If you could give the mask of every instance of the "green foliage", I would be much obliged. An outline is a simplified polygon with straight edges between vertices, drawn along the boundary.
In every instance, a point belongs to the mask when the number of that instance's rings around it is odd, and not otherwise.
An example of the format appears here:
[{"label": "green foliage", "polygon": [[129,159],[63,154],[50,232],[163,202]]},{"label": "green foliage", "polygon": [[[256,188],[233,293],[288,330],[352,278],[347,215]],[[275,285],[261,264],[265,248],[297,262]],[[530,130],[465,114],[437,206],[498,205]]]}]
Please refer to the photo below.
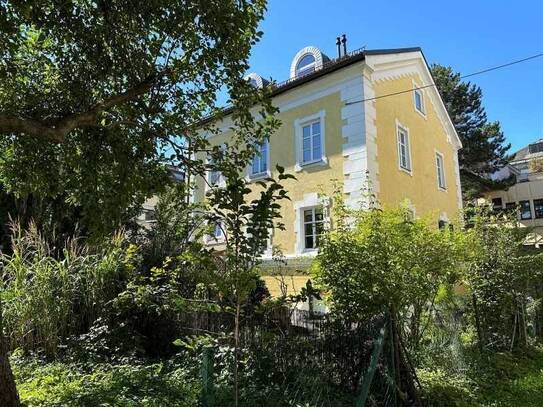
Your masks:
[{"label": "green foliage", "polygon": [[425,367],[418,370],[418,375],[425,390],[425,398],[431,405],[447,407],[458,406],[462,407],[473,406],[477,407],[504,406],[533,407],[543,405],[543,351],[539,348],[532,348],[519,353],[498,353],[482,356],[468,348],[466,358],[469,362],[467,369],[461,373],[450,371],[448,362]]},{"label": "green foliage", "polygon": [[537,308],[536,302],[541,300],[541,294],[538,290],[541,285],[543,274],[543,255],[527,253],[524,244],[531,229],[522,227],[518,222],[517,213],[509,213],[505,212],[495,213],[488,208],[482,208],[474,213],[469,220],[472,226],[470,232],[473,251],[473,256],[469,264],[467,278],[473,297],[473,313],[474,323],[478,328],[479,340],[483,346],[501,349],[510,349],[527,345],[529,340],[529,321],[528,308],[532,304]]},{"label": "green foliage", "polygon": [[[386,310],[406,311],[409,306],[428,303],[436,296],[440,286],[454,284],[458,279],[458,267],[461,256],[462,239],[460,235],[450,230],[440,231],[437,227],[421,219],[413,219],[407,206],[397,209],[375,209],[341,212],[337,218],[338,227],[328,233],[322,244],[314,271],[316,280],[328,295],[331,308],[338,316],[349,321],[358,321],[370,318]],[[341,211],[345,210],[337,198],[335,204]],[[348,221],[352,227],[346,227]]]},{"label": "green foliage", "polygon": [[462,81],[461,74],[454,72],[452,68],[434,64],[431,70],[436,84],[462,143],[463,147],[459,152],[459,161],[462,168],[482,176],[492,173],[501,168],[507,163],[508,157],[507,153],[511,144],[507,144],[499,122],[489,122],[483,105],[481,88],[469,82]]},{"label": "green foliage", "polygon": [[42,349],[49,355],[56,354],[69,336],[86,332],[93,323],[104,313],[109,301],[116,297],[133,268],[132,262],[133,252],[132,248],[124,249],[122,235],[114,237],[103,249],[93,252],[87,247],[78,243],[76,239],[72,240],[58,254],[33,227],[26,232],[15,228],[13,239],[13,252],[11,256],[4,255],[0,260],[3,267],[4,288],[2,294],[4,325],[12,347],[21,347],[27,350]]},{"label": "green foliage", "polygon": [[[144,4],[122,1],[94,2],[49,0],[20,3],[0,2],[0,182],[17,197],[58,198],[80,211],[80,226],[97,238],[111,233],[135,214],[145,198],[163,189],[168,179],[164,163],[180,165],[187,173],[203,175],[207,169],[204,161],[196,158],[197,153],[210,149],[206,136],[195,130],[209,114],[219,114],[217,97],[226,90],[236,111],[232,116],[239,141],[261,139],[260,134],[273,126],[275,110],[268,101],[269,89],[257,90],[244,80],[251,48],[261,37],[258,27],[266,8],[266,1],[260,0],[238,2],[217,0],[179,2],[148,1]],[[248,110],[258,105],[259,117],[253,117]],[[211,133],[217,131],[211,122],[203,126]]]},{"label": "green foliage", "polygon": [[38,360],[20,358],[16,356],[12,360],[22,402],[32,406],[94,406],[98,405],[131,406],[168,406],[191,407],[197,405],[198,395],[200,383],[188,366],[177,361],[161,363],[147,363],[132,361],[116,364],[103,363],[83,364],[60,362],[45,363]]}]

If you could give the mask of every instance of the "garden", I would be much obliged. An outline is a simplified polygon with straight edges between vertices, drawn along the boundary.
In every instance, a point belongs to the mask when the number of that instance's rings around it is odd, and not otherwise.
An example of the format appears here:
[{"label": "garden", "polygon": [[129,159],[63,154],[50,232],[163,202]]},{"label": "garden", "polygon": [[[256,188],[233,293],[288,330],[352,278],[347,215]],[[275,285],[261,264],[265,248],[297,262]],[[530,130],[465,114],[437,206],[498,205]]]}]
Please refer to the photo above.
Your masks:
[{"label": "garden", "polygon": [[[436,216],[414,218],[408,204],[384,208],[366,187],[359,210],[346,207],[341,191],[328,197],[330,215],[319,237],[318,254],[304,271],[308,284],[298,292],[272,296],[262,277],[269,271],[260,259],[274,230],[284,229],[281,207],[290,198],[286,184],[296,182],[288,170],[278,165],[268,178],[253,182],[243,175],[259,148],[281,126],[271,99],[273,84],[256,89],[245,79],[251,49],[261,38],[260,24],[266,12],[266,1],[201,0],[196,2],[50,1],[0,2],[0,406],[382,406],[543,406],[543,255],[524,244],[530,229],[519,227],[517,210],[500,211],[468,205],[455,221],[437,226]],[[452,79],[450,92],[471,92],[479,126],[487,126],[478,88],[461,83],[460,76],[445,68],[440,76]],[[212,145],[210,137],[221,132],[216,123],[224,118],[224,94],[230,107],[231,137],[223,146]],[[194,179],[221,172],[221,185],[207,185],[204,202],[194,203]],[[272,268],[277,279],[289,278],[288,261],[276,246]],[[148,198],[156,198],[152,221],[143,226],[136,220]],[[225,241],[221,247],[204,244],[220,228]],[[480,157],[481,142],[470,154]],[[499,151],[503,136],[491,148]],[[172,167],[184,175],[172,176]]]}]

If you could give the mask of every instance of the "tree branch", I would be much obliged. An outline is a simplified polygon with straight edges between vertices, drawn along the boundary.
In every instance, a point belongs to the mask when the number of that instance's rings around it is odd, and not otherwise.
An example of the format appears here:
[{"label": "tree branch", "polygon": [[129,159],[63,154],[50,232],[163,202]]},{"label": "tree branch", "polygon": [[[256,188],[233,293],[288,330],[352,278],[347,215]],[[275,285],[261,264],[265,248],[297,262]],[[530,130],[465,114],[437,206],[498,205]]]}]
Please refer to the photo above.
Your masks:
[{"label": "tree branch", "polygon": [[159,79],[166,75],[166,70],[160,74],[156,74],[151,75],[143,81],[131,88],[121,93],[109,97],[96,104],[86,111],[78,113],[73,113],[53,122],[19,117],[12,115],[0,113],[0,133],[15,133],[35,137],[44,140],[57,143],[63,143],[67,135],[72,131],[78,128],[91,127],[97,124],[100,114],[108,109],[122,104],[137,98],[147,93]]}]

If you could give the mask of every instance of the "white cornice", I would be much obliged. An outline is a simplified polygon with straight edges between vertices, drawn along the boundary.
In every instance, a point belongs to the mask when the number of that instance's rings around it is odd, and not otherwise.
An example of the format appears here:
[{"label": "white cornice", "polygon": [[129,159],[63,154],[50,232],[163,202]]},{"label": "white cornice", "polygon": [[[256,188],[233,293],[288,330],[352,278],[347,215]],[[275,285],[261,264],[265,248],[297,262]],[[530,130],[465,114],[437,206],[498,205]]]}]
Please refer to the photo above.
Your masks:
[{"label": "white cornice", "polygon": [[460,149],[462,145],[454,126],[446,109],[442,99],[435,85],[435,83],[421,51],[413,51],[415,52],[380,55],[370,55],[366,57],[366,64],[373,69],[372,79],[376,82],[407,77],[417,74],[422,78],[424,88],[449,138],[456,148]]}]

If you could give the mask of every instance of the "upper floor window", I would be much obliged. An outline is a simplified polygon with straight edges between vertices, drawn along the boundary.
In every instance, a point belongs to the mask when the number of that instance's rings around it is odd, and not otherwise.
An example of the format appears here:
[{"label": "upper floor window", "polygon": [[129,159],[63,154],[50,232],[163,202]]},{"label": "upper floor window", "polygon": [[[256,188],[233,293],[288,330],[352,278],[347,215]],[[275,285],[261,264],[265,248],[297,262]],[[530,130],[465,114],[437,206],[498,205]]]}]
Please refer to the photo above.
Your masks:
[{"label": "upper floor window", "polygon": [[415,85],[414,94],[414,99],[415,109],[420,113],[424,115],[425,115],[425,110],[424,95],[422,90],[417,87],[417,85]]},{"label": "upper floor window", "polygon": [[296,77],[300,77],[308,74],[314,71],[316,63],[315,56],[311,54],[306,54],[299,60],[296,66]]},{"label": "upper floor window", "polygon": [[321,159],[322,155],[322,149],[321,126],[320,120],[307,124],[302,127],[302,132],[303,136],[302,145],[303,153],[302,155],[303,159],[303,163],[307,163],[316,161]]},{"label": "upper floor window", "polygon": [[324,164],[328,161],[325,156],[325,127],[324,122],[325,112],[321,111],[316,114],[300,119],[295,120],[296,144],[296,171],[300,171],[302,166],[319,163]]},{"label": "upper floor window", "polygon": [[267,174],[269,167],[269,143],[267,140],[257,146],[257,152],[254,157],[251,166],[251,176],[257,176]]},{"label": "upper floor window", "polygon": [[304,249],[315,249],[319,247],[319,242],[324,230],[324,226],[323,207],[314,207],[316,208],[305,209],[303,210],[304,244]]},{"label": "upper floor window", "polygon": [[412,168],[411,163],[410,147],[409,134],[407,129],[397,125],[397,138],[398,146],[399,168],[411,173]]},{"label": "upper floor window", "polygon": [[442,154],[438,152],[436,152],[436,165],[437,175],[438,187],[441,189],[446,189],[445,171],[444,168],[444,159]]},{"label": "upper floor window", "polygon": [[[208,174],[208,182],[210,186],[220,186],[226,182],[223,175],[219,168],[217,161],[210,154],[208,157],[208,163],[209,167]],[[224,146],[221,146],[221,150],[224,150]]]}]

